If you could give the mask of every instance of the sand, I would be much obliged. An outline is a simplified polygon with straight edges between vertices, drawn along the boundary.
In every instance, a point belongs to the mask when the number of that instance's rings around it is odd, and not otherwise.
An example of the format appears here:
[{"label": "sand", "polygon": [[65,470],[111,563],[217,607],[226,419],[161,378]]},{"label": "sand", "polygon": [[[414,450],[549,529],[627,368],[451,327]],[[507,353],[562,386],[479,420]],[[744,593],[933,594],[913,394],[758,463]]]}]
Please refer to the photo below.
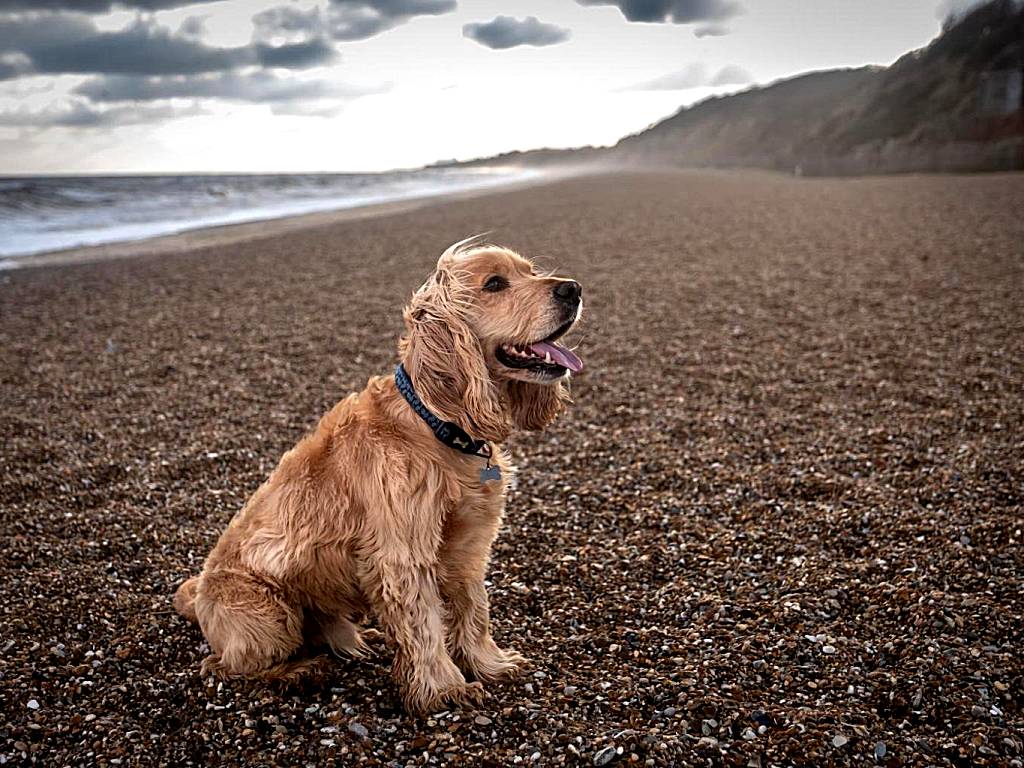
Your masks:
[{"label": "sand", "polygon": [[[0,758],[43,765],[434,764],[1021,765],[1024,586],[1024,175],[943,176],[816,181],[761,174],[672,171],[598,176],[429,205],[379,216],[288,228],[176,253],[0,273],[0,557]],[[523,678],[491,688],[487,707],[418,720],[403,714],[387,673],[391,655],[382,644],[374,661],[340,661],[325,681],[295,689],[202,680],[203,637],[170,610],[169,596],[181,579],[196,572],[221,529],[278,459],[335,401],[394,364],[401,305],[448,243],[480,231],[582,281],[588,311],[579,347],[588,369],[574,384],[575,407],[552,430],[509,443],[521,471],[489,574],[495,635],[533,660]]]}]

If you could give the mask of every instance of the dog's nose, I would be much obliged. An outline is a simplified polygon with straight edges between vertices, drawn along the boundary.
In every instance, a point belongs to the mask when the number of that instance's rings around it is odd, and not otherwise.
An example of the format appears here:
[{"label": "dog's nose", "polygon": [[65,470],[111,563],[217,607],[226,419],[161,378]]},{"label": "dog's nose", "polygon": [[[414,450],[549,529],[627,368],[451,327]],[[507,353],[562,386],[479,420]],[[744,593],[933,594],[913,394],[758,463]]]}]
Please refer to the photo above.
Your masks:
[{"label": "dog's nose", "polygon": [[560,301],[572,306],[578,305],[582,292],[582,287],[578,282],[571,280],[565,280],[558,283],[553,290],[554,296]]}]

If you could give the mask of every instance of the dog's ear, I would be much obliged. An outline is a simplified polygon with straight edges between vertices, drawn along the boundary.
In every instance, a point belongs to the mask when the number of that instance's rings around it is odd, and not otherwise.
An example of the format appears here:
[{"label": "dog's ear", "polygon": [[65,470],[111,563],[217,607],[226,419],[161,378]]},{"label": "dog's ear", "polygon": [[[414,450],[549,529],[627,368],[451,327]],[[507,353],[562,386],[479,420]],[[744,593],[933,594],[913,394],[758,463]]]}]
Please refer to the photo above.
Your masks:
[{"label": "dog's ear", "polygon": [[400,344],[400,354],[418,395],[430,410],[443,420],[455,422],[474,438],[501,442],[507,438],[512,427],[507,403],[490,378],[479,341],[466,322],[464,314],[469,298],[457,272],[442,260],[433,276],[413,296],[403,314],[407,332]]},{"label": "dog's ear", "polygon": [[517,380],[508,381],[506,388],[513,421],[519,429],[534,431],[541,430],[551,423],[570,400],[568,390],[562,381],[552,385],[533,384]]}]

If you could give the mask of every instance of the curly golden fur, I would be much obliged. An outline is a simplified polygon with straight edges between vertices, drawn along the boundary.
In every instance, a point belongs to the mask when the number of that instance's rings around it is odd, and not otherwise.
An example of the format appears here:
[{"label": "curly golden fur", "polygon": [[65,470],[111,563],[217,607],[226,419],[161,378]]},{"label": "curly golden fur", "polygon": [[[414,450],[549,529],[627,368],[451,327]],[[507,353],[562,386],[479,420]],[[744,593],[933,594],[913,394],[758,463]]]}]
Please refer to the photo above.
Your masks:
[{"label": "curly golden fur", "polygon": [[[419,713],[481,699],[482,683],[515,673],[525,660],[517,652],[500,649],[491,637],[488,599],[484,582],[491,546],[501,521],[512,465],[499,445],[515,427],[539,431],[552,421],[567,401],[567,374],[554,378],[501,364],[495,352],[503,344],[543,340],[578,319],[582,303],[571,312],[553,293],[565,279],[534,274],[531,263],[503,247],[457,244],[442,255],[433,274],[412,298],[404,313],[406,332],[399,344],[400,356],[423,403],[441,418],[458,424],[473,437],[490,441],[502,480],[481,482],[482,457],[463,454],[441,443],[399,393],[391,376],[371,378],[364,390],[341,401],[294,447],[232,520],[207,558],[201,574],[182,583],[173,599],[178,613],[199,625],[212,650],[202,670],[219,676],[293,680],[324,665],[323,648],[358,656],[366,651],[364,621],[375,615],[394,654],[393,674],[408,710]],[[487,281],[497,275],[505,281],[500,291],[487,290]]]}]

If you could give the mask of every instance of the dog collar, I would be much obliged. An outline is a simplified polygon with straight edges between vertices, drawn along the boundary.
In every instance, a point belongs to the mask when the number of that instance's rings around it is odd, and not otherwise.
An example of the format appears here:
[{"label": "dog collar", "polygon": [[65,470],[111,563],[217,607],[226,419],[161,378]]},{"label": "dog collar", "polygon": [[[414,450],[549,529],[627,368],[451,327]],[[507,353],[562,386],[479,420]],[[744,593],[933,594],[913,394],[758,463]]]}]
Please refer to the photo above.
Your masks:
[{"label": "dog collar", "polygon": [[398,390],[416,413],[426,422],[438,440],[448,446],[465,454],[481,456],[488,459],[488,466],[493,451],[487,441],[474,439],[455,423],[442,420],[428,409],[415,393],[412,382],[401,363],[396,367],[394,379]]}]

